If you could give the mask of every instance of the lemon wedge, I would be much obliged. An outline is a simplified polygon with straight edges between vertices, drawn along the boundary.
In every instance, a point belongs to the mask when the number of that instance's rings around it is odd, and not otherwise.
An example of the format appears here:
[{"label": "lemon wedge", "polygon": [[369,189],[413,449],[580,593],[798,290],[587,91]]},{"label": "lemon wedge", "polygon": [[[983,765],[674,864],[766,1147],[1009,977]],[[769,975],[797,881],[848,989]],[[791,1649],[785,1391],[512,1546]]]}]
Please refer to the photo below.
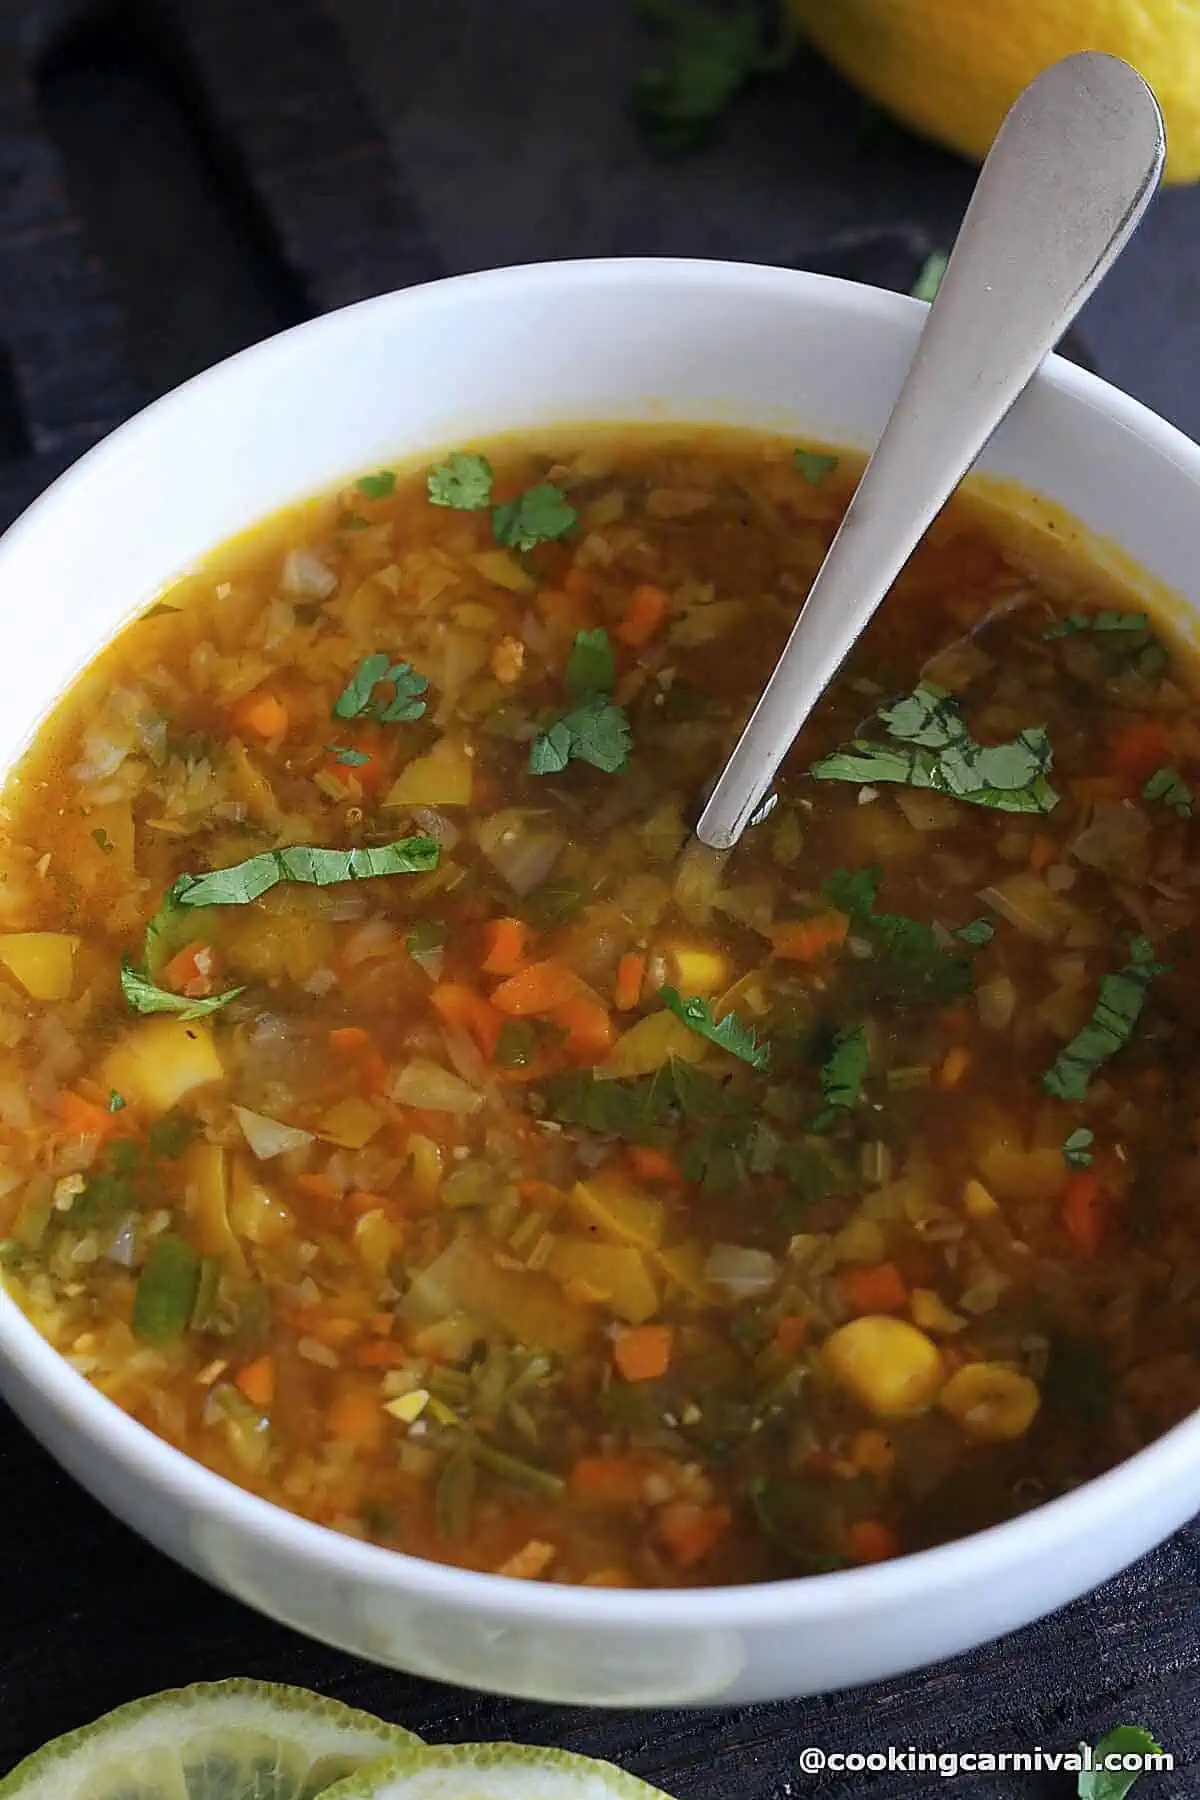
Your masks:
[{"label": "lemon wedge", "polygon": [[59,1738],[26,1759],[0,1783],[0,1800],[309,1800],[370,1762],[419,1744],[415,1735],[361,1712],[303,1690],[244,1679],[174,1689],[122,1707],[91,1724]]},{"label": "lemon wedge", "polygon": [[423,1746],[370,1766],[329,1790],[323,1800],[666,1800],[661,1791],[608,1763],[570,1752],[505,1743]]}]

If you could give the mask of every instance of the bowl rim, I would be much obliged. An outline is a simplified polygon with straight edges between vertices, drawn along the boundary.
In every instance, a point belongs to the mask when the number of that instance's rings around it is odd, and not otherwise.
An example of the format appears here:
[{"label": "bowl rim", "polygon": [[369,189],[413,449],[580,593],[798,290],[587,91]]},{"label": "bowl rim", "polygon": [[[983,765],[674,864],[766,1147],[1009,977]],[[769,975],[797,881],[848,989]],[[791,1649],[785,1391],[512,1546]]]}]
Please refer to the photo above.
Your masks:
[{"label": "bowl rim", "polygon": [[[1146,1490],[1173,1486],[1200,1463],[1200,1410],[1101,1476],[1018,1517],[950,1542],[874,1565],[754,1584],[668,1589],[606,1589],[530,1581],[436,1562],[369,1543],[307,1519],[236,1484],[154,1434],[96,1388],[44,1338],[0,1283],[0,1355],[77,1436],[155,1490],[166,1490],[191,1508],[270,1550],[368,1588],[426,1598],[471,1614],[502,1614],[522,1623],[615,1630],[650,1627],[754,1631],[895,1610],[938,1593],[983,1585],[1017,1564],[1048,1560],[1133,1509]],[[651,288],[668,282],[740,295],[773,294],[832,316],[852,316],[915,342],[923,302],[862,283],[759,263],[672,257],[607,257],[528,263],[457,275],[365,299],[275,334],[206,369],[143,409],[95,445],[33,501],[0,538],[0,585],[10,553],[51,514],[68,505],[111,455],[152,443],[160,420],[198,388],[211,400],[234,388],[250,363],[320,354],[323,342],[357,330],[376,314],[435,312],[482,287],[507,307],[520,305],[523,294],[591,287]],[[1200,484],[1200,447],[1147,407],[1104,380],[1053,354],[1031,384],[1039,391],[1102,413]]]}]

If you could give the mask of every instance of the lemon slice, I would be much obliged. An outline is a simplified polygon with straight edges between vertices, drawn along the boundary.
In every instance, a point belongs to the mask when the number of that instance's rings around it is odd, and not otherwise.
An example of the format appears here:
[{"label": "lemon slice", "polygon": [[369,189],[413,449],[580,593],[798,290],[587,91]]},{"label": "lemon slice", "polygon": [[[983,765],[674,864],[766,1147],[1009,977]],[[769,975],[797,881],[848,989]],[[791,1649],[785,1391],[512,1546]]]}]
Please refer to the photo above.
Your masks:
[{"label": "lemon slice", "polygon": [[503,1743],[420,1747],[368,1767],[329,1790],[323,1800],[667,1800],[661,1791],[609,1763],[565,1751]]},{"label": "lemon slice", "polygon": [[22,1762],[0,1784],[0,1800],[309,1800],[372,1760],[420,1743],[414,1734],[304,1690],[243,1679],[174,1689],[120,1708],[97,1721],[57,1739]]}]

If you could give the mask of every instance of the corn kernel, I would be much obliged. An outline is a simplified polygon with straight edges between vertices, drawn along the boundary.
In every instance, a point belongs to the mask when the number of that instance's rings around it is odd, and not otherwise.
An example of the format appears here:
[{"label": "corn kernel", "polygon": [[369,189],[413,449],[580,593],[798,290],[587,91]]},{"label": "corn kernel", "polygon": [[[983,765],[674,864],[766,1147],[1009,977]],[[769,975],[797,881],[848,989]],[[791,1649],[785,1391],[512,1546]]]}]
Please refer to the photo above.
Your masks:
[{"label": "corn kernel", "polygon": [[929,1409],[944,1381],[944,1366],[936,1344],[912,1324],[888,1315],[864,1315],[836,1329],[821,1347],[820,1360],[827,1375],[852,1394],[868,1411],[881,1418],[914,1416]]}]

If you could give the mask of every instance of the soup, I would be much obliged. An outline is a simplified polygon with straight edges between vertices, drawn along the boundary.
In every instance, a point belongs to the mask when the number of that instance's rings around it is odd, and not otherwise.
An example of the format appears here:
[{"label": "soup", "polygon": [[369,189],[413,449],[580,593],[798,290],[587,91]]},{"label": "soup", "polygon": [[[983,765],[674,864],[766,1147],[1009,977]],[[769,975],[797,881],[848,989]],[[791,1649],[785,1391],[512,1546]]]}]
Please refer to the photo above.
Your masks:
[{"label": "soup", "polygon": [[852,459],[749,435],[640,430],[458,450],[427,471],[375,471],[223,550],[130,625],[59,705],[8,787],[0,848],[0,1251],[8,1290],[60,1352],[118,1405],[210,1468],[306,1518],[425,1557],[505,1574],[606,1587],[761,1581],[883,1559],[1006,1519],[1084,1481],[1145,1444],[1200,1402],[1195,1050],[1192,668],[1140,606],[1078,555],[1049,557],[984,504],[960,496],[940,519],[786,763],[773,805],[722,869],[682,855],[691,819],[776,658],[851,490]]}]

